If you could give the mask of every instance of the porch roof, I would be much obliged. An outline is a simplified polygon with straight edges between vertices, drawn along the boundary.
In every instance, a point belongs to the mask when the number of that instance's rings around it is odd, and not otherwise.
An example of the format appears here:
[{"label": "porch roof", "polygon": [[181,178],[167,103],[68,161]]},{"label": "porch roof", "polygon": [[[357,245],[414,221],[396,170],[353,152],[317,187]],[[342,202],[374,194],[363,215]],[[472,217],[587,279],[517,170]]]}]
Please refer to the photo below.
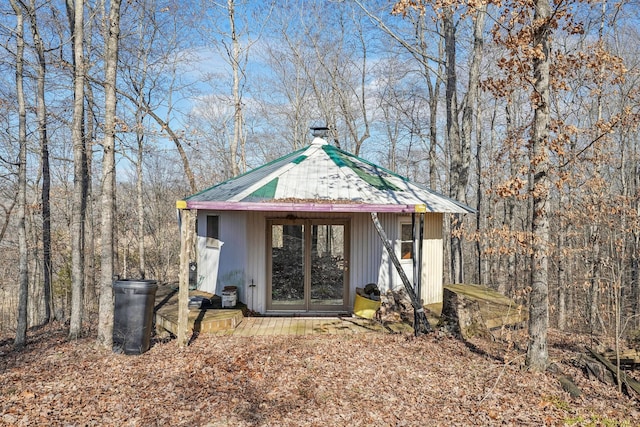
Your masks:
[{"label": "porch roof", "polygon": [[388,170],[326,143],[325,139],[315,138],[311,145],[296,151],[248,172],[223,182],[177,202],[177,208],[218,210],[349,212],[427,212],[450,213],[475,213],[474,209],[424,187]]}]

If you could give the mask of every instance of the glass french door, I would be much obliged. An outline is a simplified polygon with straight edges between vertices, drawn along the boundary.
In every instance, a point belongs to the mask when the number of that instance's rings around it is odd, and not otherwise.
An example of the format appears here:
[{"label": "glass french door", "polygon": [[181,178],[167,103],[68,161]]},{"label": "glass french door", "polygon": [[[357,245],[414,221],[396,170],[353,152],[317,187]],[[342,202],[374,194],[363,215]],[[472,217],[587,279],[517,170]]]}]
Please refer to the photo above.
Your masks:
[{"label": "glass french door", "polygon": [[301,219],[297,220],[270,220],[267,224],[268,242],[267,261],[269,284],[269,290],[267,308],[273,311],[295,311],[302,312],[319,311],[346,311],[348,306],[348,255],[349,251],[348,240],[349,233],[347,220],[337,221]]}]

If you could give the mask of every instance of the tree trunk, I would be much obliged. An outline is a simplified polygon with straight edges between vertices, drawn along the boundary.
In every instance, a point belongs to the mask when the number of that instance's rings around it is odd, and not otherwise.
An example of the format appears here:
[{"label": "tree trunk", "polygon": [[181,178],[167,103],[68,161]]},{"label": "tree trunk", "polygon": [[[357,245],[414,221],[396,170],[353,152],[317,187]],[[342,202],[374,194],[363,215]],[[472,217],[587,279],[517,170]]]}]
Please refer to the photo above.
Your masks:
[{"label": "tree trunk", "polygon": [[86,205],[86,154],[84,140],[84,85],[85,81],[83,44],[84,32],[84,1],[80,0],[75,1],[67,0],[67,9],[71,20],[70,24],[73,42],[74,62],[74,99],[72,133],[74,165],[74,183],[72,201],[71,239],[72,270],[71,275],[72,291],[71,312],[69,338],[76,339],[80,336],[82,327],[84,290],[84,224]]},{"label": "tree trunk", "polygon": [[[632,302],[634,321],[636,328],[640,327],[640,199],[636,198],[633,203],[633,207],[637,220],[632,234],[633,238],[632,242],[631,279],[631,283],[633,300]],[[635,159],[633,169],[632,167],[633,185],[632,191],[637,195],[640,191],[640,153],[637,144],[632,144],[632,159]]]},{"label": "tree trunk", "polygon": [[42,237],[43,251],[42,255],[43,269],[43,282],[42,287],[44,300],[43,304],[45,312],[42,320],[47,323],[51,320],[53,311],[51,293],[52,266],[51,261],[51,225],[50,202],[50,184],[51,180],[50,171],[47,126],[47,112],[45,100],[45,88],[46,62],[43,42],[40,36],[37,22],[35,1],[31,0],[27,9],[31,31],[38,60],[36,94],[36,110],[38,126],[38,134],[40,142],[41,154],[42,192],[41,196],[42,210]]},{"label": "tree trunk", "polygon": [[475,337],[487,339],[493,339],[491,333],[483,319],[478,301],[465,296],[449,289],[445,288],[443,296],[443,305],[440,323],[451,333],[458,334],[465,340]]},{"label": "tree trunk", "polygon": [[[465,192],[465,184],[461,181],[464,177],[463,166],[463,150],[457,114],[458,113],[456,63],[456,30],[454,22],[453,9],[446,6],[443,10],[443,21],[446,59],[446,82],[445,86],[446,118],[447,137],[451,156],[450,175],[450,194],[452,198],[456,198]],[[451,283],[460,283],[464,282],[463,271],[463,256],[460,232],[462,228],[461,215],[453,214],[451,221]]]},{"label": "tree trunk", "polygon": [[428,82],[429,94],[430,95],[429,102],[429,116],[430,120],[429,129],[429,146],[428,150],[429,166],[429,184],[431,189],[437,189],[437,157],[436,153],[437,147],[437,121],[438,103],[440,84],[437,80],[434,86]]},{"label": "tree trunk", "polygon": [[548,143],[550,120],[549,100],[550,80],[550,52],[551,38],[549,22],[551,11],[549,0],[535,0],[535,9],[533,35],[533,48],[541,53],[533,59],[533,67],[535,96],[533,97],[534,107],[533,129],[531,143],[531,170],[533,177],[532,247],[531,264],[531,288],[529,314],[529,343],[526,360],[527,365],[533,370],[544,371],[548,363],[547,333],[549,320],[548,307],[548,275],[549,209],[548,201],[550,187],[548,173],[549,164]]},{"label": "tree trunk", "polygon": [[414,311],[414,331],[417,336],[420,333],[427,333],[433,330],[426,317],[420,296],[416,294],[412,285],[409,281],[403,268],[400,263],[392,245],[389,241],[386,234],[379,221],[376,213],[372,211],[371,216],[373,224],[391,261],[402,281],[405,289],[411,301]]},{"label": "tree trunk", "polygon": [[137,231],[138,237],[139,277],[144,280],[146,275],[145,256],[145,247],[144,240],[145,234],[144,230],[145,222],[143,192],[143,158],[144,152],[143,148],[144,136],[142,132],[142,123],[141,112],[137,111],[136,113],[138,117],[136,134],[138,146],[136,165],[136,170],[137,174],[136,183],[136,189],[138,230]]},{"label": "tree trunk", "polygon": [[[563,214],[561,214],[559,221],[557,241],[558,247],[561,251],[558,256],[558,269],[557,273],[558,279],[557,302],[557,308],[558,312],[557,321],[557,326],[559,330],[565,330],[567,326],[567,309],[566,305],[567,295],[567,277],[566,273],[567,257],[563,255],[562,250],[569,246],[566,232],[570,225],[566,220]],[[560,199],[560,206],[565,206],[567,203],[567,195],[563,194]]]},{"label": "tree trunk", "polygon": [[[631,284],[632,306],[632,315],[634,320],[634,324],[636,328],[640,325],[640,250],[640,231],[634,231],[633,235],[631,267]],[[640,209],[639,207],[637,215],[640,219]]]},{"label": "tree trunk", "polygon": [[242,100],[242,95],[240,89],[240,47],[235,28],[235,0],[228,0],[227,4],[227,8],[229,20],[232,49],[230,60],[232,68],[233,79],[232,92],[234,107],[234,126],[233,137],[230,146],[230,152],[231,172],[234,177],[239,174],[239,169],[237,157],[239,148],[243,143],[243,123]]},{"label": "tree trunk", "polygon": [[[517,220],[515,213],[516,201],[516,195],[508,195],[505,202],[506,206],[506,215],[505,222],[511,235],[509,243],[510,249],[506,257],[506,268],[507,274],[506,281],[503,281],[499,289],[501,293],[509,296],[513,293],[515,284],[518,283],[517,277],[517,264],[516,249],[517,245],[514,237],[518,229]],[[509,146],[509,155],[510,177],[518,176],[518,172],[520,164],[519,160],[520,156],[518,145],[514,140]],[[508,103],[505,109],[505,115],[507,123],[507,134],[511,135],[516,132],[512,108]],[[527,284],[522,284],[520,288],[524,288]]]},{"label": "tree trunk", "polygon": [[[471,160],[471,143],[474,111],[478,110],[478,91],[480,79],[480,63],[482,59],[483,49],[483,35],[486,12],[486,4],[481,4],[474,17],[473,44],[473,51],[469,71],[469,78],[467,95],[463,106],[462,123],[461,148],[462,166],[460,174],[460,183],[456,200],[466,203],[466,190],[469,180],[469,172]],[[478,151],[477,156],[479,156],[481,144],[479,135],[478,138]],[[481,193],[478,190],[478,205],[480,202]],[[464,279],[464,274],[460,274],[460,280]],[[462,251],[461,241],[459,242],[460,251]],[[480,167],[479,157],[476,164]],[[478,181],[478,188],[480,188],[480,181]],[[480,126],[476,127],[479,131]],[[463,269],[464,265],[459,267]]]},{"label": "tree trunk", "polygon": [[[96,242],[95,229],[96,225],[95,212],[95,202],[92,180],[88,178],[86,191],[87,197],[87,203],[85,215],[85,269],[84,273],[85,279],[85,308],[93,315],[97,314],[98,300],[98,291],[96,281]],[[92,84],[85,78],[86,119],[85,136],[86,168],[88,176],[93,176],[93,146],[96,139],[96,128],[95,124],[97,120],[94,110],[97,110]],[[88,52],[92,51],[93,47],[93,21],[89,20],[85,26],[86,30],[85,45]],[[90,76],[90,59],[85,57],[85,70]]]},{"label": "tree trunk", "polygon": [[26,111],[23,82],[24,74],[23,70],[24,64],[24,19],[22,7],[14,0],[9,0],[16,15],[16,74],[16,93],[18,105],[19,135],[18,193],[17,197],[18,219],[19,263],[19,296],[17,326],[14,347],[19,349],[26,345],[26,334],[28,323],[28,252],[26,236],[26,177],[27,155]]},{"label": "tree trunk", "polygon": [[118,48],[120,28],[120,0],[111,0],[109,9],[108,32],[105,49],[105,137],[103,145],[102,182],[102,198],[101,205],[102,217],[101,232],[102,236],[98,331],[97,342],[102,348],[111,349],[113,344],[113,322],[114,308],[112,283],[114,275],[114,218],[116,202],[115,173],[115,137],[116,115],[116,77],[118,58]]}]

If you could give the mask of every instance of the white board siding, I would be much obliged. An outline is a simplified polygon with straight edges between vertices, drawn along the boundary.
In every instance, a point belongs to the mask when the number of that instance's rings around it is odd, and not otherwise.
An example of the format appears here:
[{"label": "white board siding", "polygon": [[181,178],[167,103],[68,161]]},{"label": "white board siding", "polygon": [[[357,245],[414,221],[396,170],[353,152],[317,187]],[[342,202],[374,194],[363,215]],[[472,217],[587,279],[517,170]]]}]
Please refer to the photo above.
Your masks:
[{"label": "white board siding", "polygon": [[423,244],[423,259],[421,279],[421,298],[424,304],[438,303],[443,301],[443,214],[439,213],[427,213],[425,217]]},{"label": "white board siding", "polygon": [[[243,301],[245,284],[245,258],[247,241],[246,236],[246,212],[237,211],[233,212],[198,211],[197,245],[198,251],[198,289],[220,295],[225,286],[236,286],[238,290],[238,298]],[[219,248],[208,247],[206,235],[207,216],[219,215]]]},{"label": "white board siding", "polygon": [[[421,279],[421,298],[424,304],[442,302],[443,294],[443,263],[442,214],[436,213],[426,213],[425,218],[423,241],[423,261]],[[379,267],[378,282],[381,291],[398,290],[404,287],[399,275],[392,264],[385,249],[383,250]],[[387,214],[378,216],[383,227],[396,252],[396,256],[400,257],[400,224],[411,221],[410,215],[399,215]],[[413,284],[413,262],[400,260],[409,281]]]},{"label": "white board siding", "polygon": [[257,312],[262,313],[266,311],[267,290],[266,265],[266,252],[267,248],[266,235],[266,217],[264,212],[248,212],[247,227],[247,234],[248,240],[245,271],[246,271],[247,297],[243,302],[247,303],[248,308]]},{"label": "white board siding", "polygon": [[356,287],[363,287],[369,283],[374,283],[379,284],[379,277],[380,261],[382,257],[383,246],[372,224],[370,214],[366,213],[358,213],[353,215],[351,223],[351,253],[349,270],[350,278],[350,284],[349,297],[352,305],[355,298],[355,291]]},{"label": "white board siding", "polygon": [[[198,248],[199,254],[198,276],[204,276],[203,280],[215,281],[218,295],[225,285],[238,286],[240,301],[246,303],[249,309],[262,313],[266,311],[267,294],[266,257],[268,246],[266,239],[266,218],[285,218],[291,212],[259,212],[255,211],[241,212],[221,212],[199,211]],[[317,213],[295,212],[296,217],[305,218],[350,219],[349,307],[353,305],[356,287],[362,287],[369,283],[377,283],[382,291],[403,287],[399,277],[389,260],[371,220],[370,213]],[[426,214],[425,219],[424,263],[422,278],[422,297],[426,303],[442,301],[442,214]],[[218,271],[214,278],[205,276],[215,274],[211,256],[206,253],[212,250],[199,241],[206,233],[206,215],[218,214],[220,218],[220,238],[224,243],[220,253],[220,262]],[[399,257],[399,231],[400,215],[389,213],[381,213],[378,217],[389,238],[397,249]]]},{"label": "white board siding", "polygon": [[217,285],[218,270],[221,252],[220,249],[207,248],[207,239],[206,235],[207,231],[207,216],[212,215],[216,215],[218,213],[198,211],[197,216],[197,228],[196,232],[197,236],[196,246],[197,250],[197,288],[204,291],[214,293]]}]

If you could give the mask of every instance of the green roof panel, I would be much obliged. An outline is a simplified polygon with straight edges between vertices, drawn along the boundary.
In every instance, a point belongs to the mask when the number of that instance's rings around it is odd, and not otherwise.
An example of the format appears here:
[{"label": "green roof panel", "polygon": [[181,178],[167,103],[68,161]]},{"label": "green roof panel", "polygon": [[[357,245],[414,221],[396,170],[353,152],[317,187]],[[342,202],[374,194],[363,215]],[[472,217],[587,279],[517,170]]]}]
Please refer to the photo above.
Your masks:
[{"label": "green roof panel", "polygon": [[277,177],[260,187],[250,194],[246,199],[247,201],[251,200],[260,199],[262,200],[267,199],[273,199],[276,192],[279,179]]},{"label": "green roof panel", "polygon": [[[331,160],[339,167],[347,167],[354,171],[363,181],[377,189],[381,190],[402,191],[401,189],[385,179],[380,173],[371,174],[354,162],[346,155],[339,150],[336,149],[326,144],[323,148]],[[373,170],[377,172],[382,172],[381,168],[374,167]]]}]

